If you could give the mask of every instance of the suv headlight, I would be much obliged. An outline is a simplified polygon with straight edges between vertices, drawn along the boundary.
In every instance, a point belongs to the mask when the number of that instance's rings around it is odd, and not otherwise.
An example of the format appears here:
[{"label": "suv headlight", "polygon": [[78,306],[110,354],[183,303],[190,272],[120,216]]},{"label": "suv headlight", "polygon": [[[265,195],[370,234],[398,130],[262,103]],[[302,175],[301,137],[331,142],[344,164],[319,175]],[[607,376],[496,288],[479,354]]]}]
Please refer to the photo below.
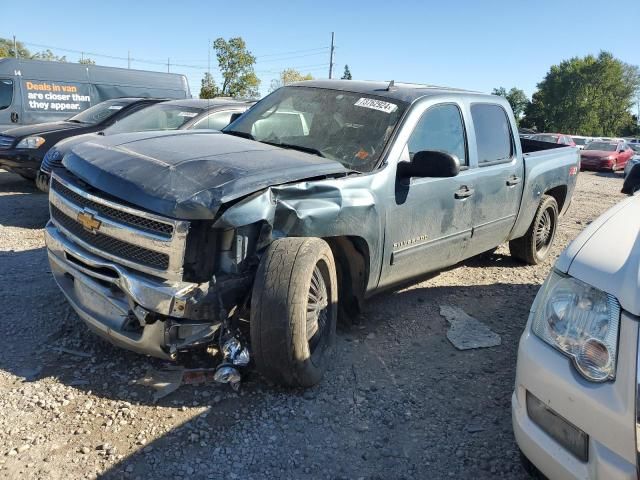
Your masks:
[{"label": "suv headlight", "polygon": [[24,137],[17,145],[16,148],[29,149],[36,149],[45,143],[45,139],[43,137],[35,136]]},{"label": "suv headlight", "polygon": [[588,381],[601,382],[615,378],[620,313],[620,306],[615,297],[574,278],[552,271],[539,293],[534,303],[532,329],[537,336],[571,358],[576,368]]}]

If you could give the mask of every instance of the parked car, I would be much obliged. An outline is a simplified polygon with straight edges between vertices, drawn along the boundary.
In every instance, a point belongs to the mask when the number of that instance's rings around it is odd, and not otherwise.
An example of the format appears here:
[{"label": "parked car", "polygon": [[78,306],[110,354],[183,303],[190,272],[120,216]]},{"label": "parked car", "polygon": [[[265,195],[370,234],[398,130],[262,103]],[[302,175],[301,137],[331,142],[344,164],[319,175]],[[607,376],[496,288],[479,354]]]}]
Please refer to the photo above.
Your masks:
[{"label": "parked car", "polygon": [[0,136],[0,167],[18,174],[24,178],[34,180],[44,157],[49,148],[61,140],[73,136],[103,130],[114,123],[139,110],[162,101],[161,99],[139,98],[121,98],[103,102],[73,116],[66,120],[12,128],[4,131]]},{"label": "parked car", "polygon": [[624,168],[626,164],[634,154],[634,152],[625,141],[615,141],[609,142],[603,141],[601,142],[592,142],[581,151],[581,169],[586,170],[609,170],[614,172]]},{"label": "parked car", "polygon": [[106,100],[128,97],[136,97],[178,99],[191,97],[188,83],[184,75],[63,62],[57,62],[8,58],[0,58],[0,131],[11,127],[64,120]]},{"label": "parked car", "polygon": [[532,265],[545,260],[555,235],[559,217],[569,206],[578,175],[578,150],[518,139],[516,122],[507,101],[501,97],[413,84],[329,80],[304,82],[280,88],[266,97],[221,132],[154,132],[113,135],[75,146],[51,176],[50,218],[45,235],[53,276],[74,309],[92,330],[122,347],[167,360],[181,352],[213,345],[219,350],[218,381],[238,382],[238,369],[251,359],[266,377],[279,384],[304,387],[319,383],[332,356],[338,310],[345,316],[356,314],[367,296],[487,251],[508,240],[512,256]]},{"label": "parked car", "polygon": [[626,164],[624,170],[624,175],[625,179],[628,176],[631,169],[635,165],[640,163],[640,143],[630,143],[629,146],[634,152],[633,156]]},{"label": "parked car", "polygon": [[83,142],[114,134],[156,130],[211,129],[220,130],[251,106],[250,102],[218,98],[209,100],[201,99],[190,99],[169,101],[154,105],[117,120],[106,128],[95,133],[74,136],[61,141],[50,148],[45,155],[36,178],[36,184],[41,191],[48,192],[49,180],[51,170],[61,165],[63,156],[70,151],[73,146]]},{"label": "parked car", "polygon": [[574,142],[576,147],[581,150],[584,149],[587,144],[595,140],[593,137],[589,137],[574,135],[571,136]]},{"label": "parked car", "polygon": [[531,140],[553,143],[576,147],[576,144],[571,136],[563,134],[553,133],[540,133],[542,134],[537,134],[530,137]]},{"label": "parked car", "polygon": [[[636,195],[615,206],[587,227],[564,251],[534,301],[528,321],[519,343],[515,388],[512,400],[513,429],[526,468],[534,474],[536,469],[551,479],[636,479],[638,460],[637,432],[640,428],[638,413],[640,405],[639,388],[640,354],[638,339],[640,320],[639,242],[640,236],[640,195]],[[635,185],[626,185],[629,194],[640,187],[640,166],[636,166],[630,175],[635,175]]]}]

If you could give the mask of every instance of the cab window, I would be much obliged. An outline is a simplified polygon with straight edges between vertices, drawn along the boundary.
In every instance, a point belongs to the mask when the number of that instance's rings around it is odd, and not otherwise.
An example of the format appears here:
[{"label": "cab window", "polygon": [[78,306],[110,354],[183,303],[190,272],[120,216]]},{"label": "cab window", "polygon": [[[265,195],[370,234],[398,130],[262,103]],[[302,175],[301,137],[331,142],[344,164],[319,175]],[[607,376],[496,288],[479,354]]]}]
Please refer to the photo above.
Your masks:
[{"label": "cab window", "polygon": [[13,97],[14,84],[13,80],[9,79],[0,79],[0,110],[6,109],[11,106]]},{"label": "cab window", "polygon": [[407,144],[411,160],[418,151],[434,150],[445,152],[456,156],[459,160],[462,167],[468,165],[466,150],[465,132],[461,112],[455,104],[442,104],[430,108],[422,115]]},{"label": "cab window", "polygon": [[222,111],[220,112],[216,112],[211,114],[197,122],[193,127],[195,129],[207,129],[220,130],[225,127],[230,123],[232,115],[237,112],[229,111]]},{"label": "cab window", "polygon": [[472,104],[471,111],[477,146],[478,160],[479,166],[485,166],[503,162],[510,161],[514,151],[510,125],[506,113],[503,108],[498,105],[488,104]]}]

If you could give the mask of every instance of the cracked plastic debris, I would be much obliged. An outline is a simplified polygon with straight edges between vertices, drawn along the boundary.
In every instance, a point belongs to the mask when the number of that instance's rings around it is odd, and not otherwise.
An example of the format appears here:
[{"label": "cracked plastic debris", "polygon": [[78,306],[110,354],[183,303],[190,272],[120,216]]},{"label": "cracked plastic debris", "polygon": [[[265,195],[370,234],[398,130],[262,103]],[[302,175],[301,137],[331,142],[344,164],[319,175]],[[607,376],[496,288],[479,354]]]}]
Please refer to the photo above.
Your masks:
[{"label": "cracked plastic debris", "polygon": [[440,315],[446,318],[450,325],[446,335],[448,339],[457,349],[462,350],[493,347],[501,344],[501,337],[489,329],[486,325],[467,314],[460,308],[448,305],[440,305]]}]

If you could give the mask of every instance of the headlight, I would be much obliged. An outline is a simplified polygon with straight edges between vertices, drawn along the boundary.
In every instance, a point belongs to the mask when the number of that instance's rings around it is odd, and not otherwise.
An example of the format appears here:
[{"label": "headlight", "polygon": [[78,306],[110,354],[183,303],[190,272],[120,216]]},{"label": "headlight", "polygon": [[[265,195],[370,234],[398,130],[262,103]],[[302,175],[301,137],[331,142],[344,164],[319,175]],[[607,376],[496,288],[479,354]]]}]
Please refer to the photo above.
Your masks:
[{"label": "headlight", "polygon": [[36,149],[45,143],[45,139],[41,137],[37,136],[30,136],[23,139],[17,144],[16,148],[31,149]]},{"label": "headlight", "polygon": [[598,383],[615,378],[620,311],[619,303],[614,297],[579,280],[553,271],[541,289],[534,303],[532,329],[536,335],[571,358],[576,368],[587,379]]}]

